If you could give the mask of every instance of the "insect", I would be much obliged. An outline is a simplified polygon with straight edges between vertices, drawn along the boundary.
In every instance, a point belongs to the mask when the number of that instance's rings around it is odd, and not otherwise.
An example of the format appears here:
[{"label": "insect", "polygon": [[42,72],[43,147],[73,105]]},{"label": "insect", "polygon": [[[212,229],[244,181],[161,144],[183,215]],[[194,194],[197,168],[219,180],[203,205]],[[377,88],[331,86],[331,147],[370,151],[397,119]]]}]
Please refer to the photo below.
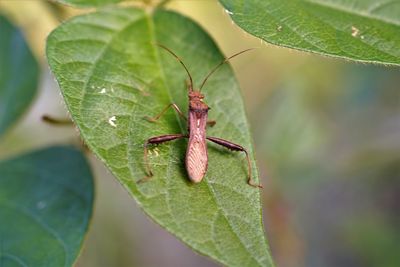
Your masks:
[{"label": "insect", "polygon": [[152,118],[146,117],[148,121],[153,122],[157,121],[171,106],[179,115],[187,121],[188,130],[188,134],[168,134],[149,138],[144,145],[144,161],[147,175],[142,181],[153,176],[148,159],[148,146],[155,145],[178,139],[185,138],[189,138],[185,160],[187,173],[191,181],[198,184],[204,177],[206,173],[208,165],[207,140],[215,143],[233,151],[239,151],[245,153],[248,167],[248,184],[254,187],[258,187],[262,188],[261,184],[256,184],[252,179],[251,164],[248,151],[242,146],[220,138],[207,136],[206,133],[206,127],[215,125],[216,121],[208,121],[208,112],[210,108],[203,100],[205,96],[200,92],[208,79],[216,70],[231,59],[253,49],[247,49],[233,55],[225,59],[211,70],[205,78],[198,90],[194,89],[192,77],[188,69],[180,58],[168,48],[160,44],[156,44],[160,47],[164,49],[177,59],[184,68],[190,81],[187,83],[189,102],[188,119],[174,102],[167,106],[156,116]]}]

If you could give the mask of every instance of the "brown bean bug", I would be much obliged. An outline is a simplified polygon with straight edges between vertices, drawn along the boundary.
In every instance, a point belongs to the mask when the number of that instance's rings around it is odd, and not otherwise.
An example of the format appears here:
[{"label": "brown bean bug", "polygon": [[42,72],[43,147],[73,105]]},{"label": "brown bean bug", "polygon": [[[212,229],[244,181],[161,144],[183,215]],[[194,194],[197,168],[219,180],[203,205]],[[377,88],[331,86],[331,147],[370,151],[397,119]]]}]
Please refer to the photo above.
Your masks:
[{"label": "brown bean bug", "polygon": [[213,126],[216,122],[207,120],[209,108],[207,104],[203,102],[204,96],[201,92],[201,90],[210,76],[221,66],[233,58],[252,49],[247,49],[237,53],[225,59],[210,71],[203,81],[199,89],[195,90],[193,87],[193,80],[191,75],[184,63],[177,55],[168,48],[162,45],[156,44],[167,51],[179,61],[186,71],[189,78],[188,88],[189,106],[188,117],[187,119],[175,103],[171,103],[161,111],[158,115],[153,118],[147,118],[148,121],[155,122],[172,106],[178,114],[187,121],[188,129],[188,134],[170,134],[153,137],[148,139],[144,145],[144,160],[147,176],[138,182],[142,182],[152,176],[153,176],[148,159],[148,146],[159,144],[170,141],[183,138],[189,138],[185,160],[187,172],[191,181],[195,183],[199,183],[205,175],[208,167],[208,157],[206,141],[210,141],[234,151],[244,152],[246,156],[248,168],[248,184],[254,187],[258,187],[262,188],[262,185],[254,183],[252,179],[251,164],[248,152],[244,147],[226,140],[219,138],[206,136],[206,129],[207,125]]}]

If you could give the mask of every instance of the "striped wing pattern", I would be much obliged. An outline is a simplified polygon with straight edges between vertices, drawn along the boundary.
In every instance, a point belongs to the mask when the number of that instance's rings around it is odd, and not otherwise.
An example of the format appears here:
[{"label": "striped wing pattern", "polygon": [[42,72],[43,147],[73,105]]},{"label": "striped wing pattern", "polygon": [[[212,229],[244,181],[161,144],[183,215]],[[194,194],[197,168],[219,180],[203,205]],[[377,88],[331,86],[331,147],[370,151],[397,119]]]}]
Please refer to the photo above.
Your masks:
[{"label": "striped wing pattern", "polygon": [[208,161],[207,148],[206,144],[205,135],[199,134],[201,133],[197,133],[192,136],[190,136],[186,154],[186,166],[188,174],[192,182],[196,183],[200,182],[203,178],[207,170]]}]

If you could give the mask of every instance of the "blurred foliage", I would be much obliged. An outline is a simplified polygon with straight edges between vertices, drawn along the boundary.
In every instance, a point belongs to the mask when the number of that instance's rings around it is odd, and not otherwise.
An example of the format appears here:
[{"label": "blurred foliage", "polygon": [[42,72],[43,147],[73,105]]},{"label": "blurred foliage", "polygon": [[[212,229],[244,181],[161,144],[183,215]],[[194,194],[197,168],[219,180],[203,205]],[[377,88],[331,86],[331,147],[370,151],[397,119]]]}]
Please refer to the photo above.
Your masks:
[{"label": "blurred foliage", "polygon": [[[400,259],[396,248],[400,247],[400,235],[398,210],[400,182],[400,138],[400,93],[397,88],[400,80],[399,70],[365,66],[345,65],[341,63],[336,66],[338,70],[335,83],[326,83],[324,88],[316,87],[313,80],[299,80],[299,77],[310,77],[305,68],[286,81],[267,99],[262,113],[266,116],[256,116],[256,140],[262,148],[258,153],[268,166],[268,173],[275,189],[280,191],[291,211],[297,230],[302,235],[302,247],[311,248],[303,259],[305,266],[398,266]],[[317,78],[322,70],[314,69],[313,77]],[[286,261],[287,254],[283,252],[279,261]],[[279,232],[272,235],[279,238]],[[270,243],[274,244],[274,236]]]},{"label": "blurred foliage", "polygon": [[72,266],[79,254],[83,239],[89,225],[93,202],[93,182],[89,167],[80,151],[69,147],[52,147],[0,162],[0,240],[1,244],[0,259],[1,266]]},{"label": "blurred foliage", "polygon": [[0,123],[0,136],[13,124],[18,120],[27,109],[32,100],[37,90],[39,75],[39,66],[26,43],[20,30],[12,25],[5,17],[0,15],[0,27],[1,31],[0,40]]}]

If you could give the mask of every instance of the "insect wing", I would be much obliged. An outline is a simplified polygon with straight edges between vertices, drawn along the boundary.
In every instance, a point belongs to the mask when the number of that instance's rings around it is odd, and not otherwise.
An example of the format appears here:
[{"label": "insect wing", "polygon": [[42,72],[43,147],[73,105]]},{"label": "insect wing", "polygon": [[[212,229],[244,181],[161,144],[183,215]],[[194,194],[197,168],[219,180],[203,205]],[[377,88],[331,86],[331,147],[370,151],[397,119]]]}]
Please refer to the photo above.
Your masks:
[{"label": "insect wing", "polygon": [[201,111],[199,112],[193,111],[189,113],[189,126],[190,130],[189,139],[188,145],[186,153],[186,167],[189,177],[191,181],[196,183],[200,182],[203,178],[207,170],[208,160],[206,141],[206,131],[207,111]]},{"label": "insect wing", "polygon": [[205,139],[203,136],[196,134],[189,139],[186,155],[186,166],[188,174],[191,180],[196,183],[200,182],[203,178],[207,170],[208,160],[207,149]]}]

